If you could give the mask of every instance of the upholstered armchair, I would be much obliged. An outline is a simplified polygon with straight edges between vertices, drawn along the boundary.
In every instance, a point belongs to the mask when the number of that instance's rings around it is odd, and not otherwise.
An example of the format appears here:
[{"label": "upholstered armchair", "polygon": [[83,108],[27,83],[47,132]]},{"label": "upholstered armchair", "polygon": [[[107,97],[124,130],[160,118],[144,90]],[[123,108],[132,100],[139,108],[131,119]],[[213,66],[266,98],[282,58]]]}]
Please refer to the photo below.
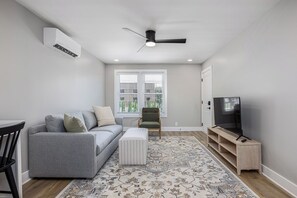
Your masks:
[{"label": "upholstered armchair", "polygon": [[142,111],[142,116],[139,120],[138,123],[138,127],[141,128],[146,128],[149,130],[158,130],[159,132],[159,136],[161,139],[161,125],[160,112],[159,108],[143,108]]}]

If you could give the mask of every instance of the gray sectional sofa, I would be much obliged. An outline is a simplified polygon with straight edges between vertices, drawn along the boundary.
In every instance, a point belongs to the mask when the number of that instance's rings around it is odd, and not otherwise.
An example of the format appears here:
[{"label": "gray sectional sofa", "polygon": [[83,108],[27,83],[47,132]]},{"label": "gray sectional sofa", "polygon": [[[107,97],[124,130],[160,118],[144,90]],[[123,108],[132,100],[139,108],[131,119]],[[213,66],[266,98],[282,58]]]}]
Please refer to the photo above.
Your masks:
[{"label": "gray sectional sofa", "polygon": [[97,120],[94,113],[90,111],[82,112],[88,132],[71,133],[63,131],[63,126],[61,126],[61,121],[63,125],[63,115],[60,115],[61,120],[53,119],[53,116],[46,116],[46,122],[54,125],[56,129],[60,127],[60,131],[51,132],[47,128],[53,129],[45,124],[34,126],[29,128],[29,176],[32,178],[36,177],[45,178],[93,178],[106,161],[118,147],[118,142],[123,132],[122,119],[116,117],[116,125],[111,125],[100,127],[97,126]]}]

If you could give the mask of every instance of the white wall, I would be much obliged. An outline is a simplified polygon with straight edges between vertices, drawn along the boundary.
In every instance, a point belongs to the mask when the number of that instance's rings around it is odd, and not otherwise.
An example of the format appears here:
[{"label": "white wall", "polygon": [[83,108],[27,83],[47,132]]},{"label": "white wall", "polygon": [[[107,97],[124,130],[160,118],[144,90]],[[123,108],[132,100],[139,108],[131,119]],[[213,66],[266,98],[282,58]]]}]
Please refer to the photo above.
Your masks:
[{"label": "white wall", "polygon": [[[175,127],[175,122],[178,122],[178,127],[201,127],[201,112],[200,108],[201,100],[200,91],[201,77],[200,79],[201,65],[166,65],[160,64],[162,65],[106,65],[106,104],[114,108],[114,71],[117,69],[166,69],[167,71],[167,118],[162,118],[162,127]],[[138,118],[124,118],[124,126],[129,127],[136,126]]]},{"label": "white wall", "polygon": [[52,113],[62,113],[66,111],[70,111],[90,109],[95,104],[100,105],[104,105],[105,101],[105,65],[93,56],[84,51],[82,53],[82,57],[78,59],[74,59],[44,46],[42,42],[43,28],[49,25],[20,5],[14,1],[8,0],[1,0],[0,3],[0,103],[0,119],[22,119],[26,120],[26,126],[21,137],[22,151],[22,171],[28,170],[28,157],[27,128],[32,125],[44,122],[45,115]]},{"label": "white wall", "polygon": [[214,96],[241,96],[242,100],[242,106],[244,134],[258,140],[262,143],[263,164],[296,184],[297,182],[297,156],[296,158],[297,145],[296,141],[297,137],[296,122],[297,124],[297,87],[297,1],[293,0],[286,0],[281,2],[264,17],[237,38],[230,43],[223,49],[204,63],[203,68],[213,65],[213,92]]}]

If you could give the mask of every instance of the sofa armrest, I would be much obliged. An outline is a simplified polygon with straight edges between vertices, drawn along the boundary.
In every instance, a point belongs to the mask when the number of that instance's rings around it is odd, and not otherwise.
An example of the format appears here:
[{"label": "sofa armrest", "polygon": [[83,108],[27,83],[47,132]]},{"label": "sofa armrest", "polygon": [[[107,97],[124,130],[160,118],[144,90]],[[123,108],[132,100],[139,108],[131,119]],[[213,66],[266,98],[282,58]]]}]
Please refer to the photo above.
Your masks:
[{"label": "sofa armrest", "polygon": [[118,118],[120,117],[116,118],[115,119],[116,124],[124,126],[123,125],[123,118]]},{"label": "sofa armrest", "polygon": [[95,133],[86,132],[78,133],[70,133],[48,132],[38,132],[40,133],[30,134],[29,137],[29,168],[30,177],[76,177],[91,178],[95,176],[96,172],[96,167],[95,163],[96,155],[96,137]]},{"label": "sofa armrest", "polygon": [[42,125],[37,125],[30,127],[29,126],[28,132],[29,130],[29,135],[31,135],[41,132],[46,132],[47,130],[46,125],[44,124],[40,124]]}]

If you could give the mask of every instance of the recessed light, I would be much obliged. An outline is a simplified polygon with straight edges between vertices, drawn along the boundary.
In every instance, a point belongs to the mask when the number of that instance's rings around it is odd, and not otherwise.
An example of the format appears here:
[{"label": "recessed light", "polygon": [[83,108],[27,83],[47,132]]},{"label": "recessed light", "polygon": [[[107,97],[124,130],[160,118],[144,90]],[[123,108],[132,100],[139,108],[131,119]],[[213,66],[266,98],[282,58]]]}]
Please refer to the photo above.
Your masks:
[{"label": "recessed light", "polygon": [[189,62],[190,62],[194,61],[191,59],[186,60]]},{"label": "recessed light", "polygon": [[115,62],[119,62],[119,59],[114,59]]}]

